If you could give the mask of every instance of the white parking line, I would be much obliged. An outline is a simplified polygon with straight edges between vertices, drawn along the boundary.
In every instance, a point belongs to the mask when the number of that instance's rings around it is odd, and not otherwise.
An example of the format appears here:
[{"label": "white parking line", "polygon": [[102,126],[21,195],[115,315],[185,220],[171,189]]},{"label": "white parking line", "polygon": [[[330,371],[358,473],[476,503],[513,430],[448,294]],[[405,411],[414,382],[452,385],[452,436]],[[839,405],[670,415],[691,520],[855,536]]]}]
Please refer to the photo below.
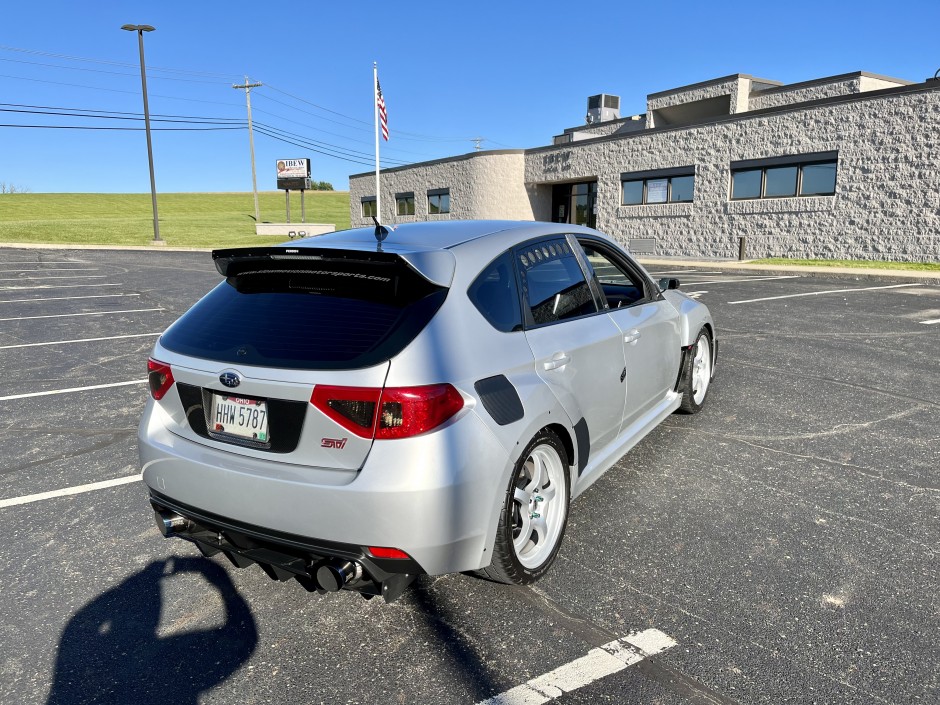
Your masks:
[{"label": "white parking line", "polygon": [[79,313],[41,315],[4,318],[0,318],[0,322],[9,321],[43,319],[63,317],[92,316],[120,314],[142,312],[152,312],[163,311],[166,309],[160,308],[148,308],[146,309],[138,309]]},{"label": "white parking line", "polygon": [[753,281],[763,281],[800,278],[800,275],[777,275],[779,276],[756,277],[748,277],[733,279],[711,280],[692,282],[681,282],[683,286],[725,283],[745,283]]},{"label": "white parking line", "polygon": [[0,273],[29,272],[48,272],[71,271],[99,271],[97,267],[92,268],[84,267],[79,268],[48,268],[26,269],[18,269],[0,270]]},{"label": "white parking line", "polygon": [[0,300],[0,304],[13,303],[50,301],[73,300],[84,299],[101,298],[134,297],[141,295],[137,293],[132,293],[130,294],[94,295],[70,297],[59,297],[37,298],[13,300]]},{"label": "white parking line", "polygon": [[107,278],[107,275],[69,275],[65,276],[43,277],[26,277],[4,278],[0,279],[0,281],[30,281],[35,280],[76,279],[99,278]]},{"label": "white parking line", "polygon": [[924,284],[918,283],[911,283],[873,287],[864,287],[845,289],[819,291],[754,299],[728,302],[730,304],[739,304],[793,298],[822,295],[836,293],[848,293],[862,291],[891,289],[920,286]]},{"label": "white parking line", "polygon": [[0,291],[29,291],[55,289],[68,288],[110,287],[123,285],[119,283],[91,283],[87,284],[48,285],[7,286],[0,287]]},{"label": "white parking line", "polygon": [[625,669],[648,657],[662,652],[677,645],[676,641],[661,631],[654,629],[650,629],[632,634],[591,650],[588,654],[514,688],[482,701],[477,705],[541,705],[602,678]]},{"label": "white parking line", "polygon": [[59,345],[78,343],[134,338],[159,336],[161,333],[144,333],[142,334],[134,334],[106,337],[102,337],[83,339],[63,340],[46,342],[0,346],[0,350],[33,347]]},{"label": "white parking line", "polygon": [[129,381],[62,389],[28,393],[4,396],[0,397],[0,401],[14,400],[19,399],[63,394],[124,386],[147,383],[148,379],[130,380]]},{"label": "white parking line", "polygon": [[922,324],[927,325],[940,324],[940,319],[932,319],[934,320],[921,321]]},{"label": "white parking line", "polygon": [[700,270],[692,269],[688,269],[684,270],[677,270],[665,271],[649,272],[653,275],[682,274],[689,274],[693,273],[704,274],[720,274],[723,272],[708,272]]},{"label": "white parking line", "polygon": [[41,493],[0,500],[0,509],[40,501],[57,497],[74,495],[131,483],[141,479],[140,473],[135,475],[118,478]]}]

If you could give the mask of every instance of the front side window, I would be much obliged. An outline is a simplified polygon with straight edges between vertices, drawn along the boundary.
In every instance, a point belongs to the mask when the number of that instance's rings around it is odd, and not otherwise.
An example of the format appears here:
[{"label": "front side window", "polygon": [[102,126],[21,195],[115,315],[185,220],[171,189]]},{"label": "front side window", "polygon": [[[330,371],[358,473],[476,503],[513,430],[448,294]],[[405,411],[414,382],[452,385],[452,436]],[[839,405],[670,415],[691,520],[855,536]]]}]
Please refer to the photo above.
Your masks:
[{"label": "front side window", "polygon": [[564,237],[517,248],[516,257],[523,283],[523,297],[534,325],[542,325],[597,312],[593,296],[576,257]]},{"label": "front side window", "polygon": [[363,218],[370,218],[377,215],[377,203],[375,197],[364,197],[361,201],[361,214]]},{"label": "front side window", "polygon": [[581,241],[580,243],[598,286],[601,290],[610,308],[617,308],[631,305],[645,298],[643,278],[603,249],[590,241]]},{"label": "front side window", "polygon": [[642,175],[636,174],[623,174],[622,179],[622,205],[635,205],[692,202],[694,198],[694,172],[683,166],[682,172],[688,172],[676,174],[671,170],[664,172],[647,172]]},{"label": "front side window", "polygon": [[445,214],[450,212],[450,196],[449,189],[442,189],[428,192],[428,214]]},{"label": "front side window", "polygon": [[[766,165],[756,162],[739,163],[739,167],[732,166],[731,200],[835,195],[837,160],[834,156],[826,159],[809,159],[797,157],[774,158],[767,161]],[[817,153],[816,158],[824,155]]]}]

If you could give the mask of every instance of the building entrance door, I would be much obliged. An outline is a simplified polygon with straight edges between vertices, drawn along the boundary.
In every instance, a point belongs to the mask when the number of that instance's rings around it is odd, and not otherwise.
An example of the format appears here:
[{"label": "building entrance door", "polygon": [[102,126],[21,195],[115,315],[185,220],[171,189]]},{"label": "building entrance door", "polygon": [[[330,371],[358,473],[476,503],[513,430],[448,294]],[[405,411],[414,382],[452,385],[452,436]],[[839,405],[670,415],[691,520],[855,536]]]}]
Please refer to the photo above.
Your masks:
[{"label": "building entrance door", "polygon": [[558,223],[570,223],[595,228],[596,224],[595,208],[597,189],[597,182],[581,182],[583,183],[560,184],[553,186],[552,199],[552,221]]}]

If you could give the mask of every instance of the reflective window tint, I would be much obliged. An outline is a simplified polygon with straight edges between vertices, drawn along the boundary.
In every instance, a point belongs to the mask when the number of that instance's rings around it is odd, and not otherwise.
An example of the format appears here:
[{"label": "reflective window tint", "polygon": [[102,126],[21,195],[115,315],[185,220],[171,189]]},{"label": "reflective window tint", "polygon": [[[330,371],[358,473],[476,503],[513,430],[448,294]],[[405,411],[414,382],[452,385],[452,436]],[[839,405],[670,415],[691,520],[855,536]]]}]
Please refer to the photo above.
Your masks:
[{"label": "reflective window tint", "polygon": [[375,198],[367,199],[364,198],[361,202],[361,215],[365,218],[370,218],[377,215],[377,203]]},{"label": "reflective window tint", "polygon": [[831,195],[835,193],[836,170],[836,162],[831,163],[811,164],[803,166],[802,171],[802,177],[800,195]]},{"label": "reflective window tint", "polygon": [[637,181],[624,181],[622,185],[623,187],[623,205],[641,205],[643,202],[643,189],[644,183],[641,179]]},{"label": "reflective window tint", "polygon": [[766,166],[761,166],[759,162],[748,162],[745,168],[735,168],[732,162],[731,200],[747,199],[834,195],[836,179],[837,159],[818,160],[821,155],[815,155],[818,161],[810,161],[814,155],[806,155],[804,162],[799,156],[768,159]]},{"label": "reflective window tint", "polygon": [[764,197],[768,198],[775,197],[796,196],[796,190],[798,171],[798,166],[783,166],[781,167],[773,167],[765,169],[765,184]]},{"label": "reflective window tint", "polygon": [[682,171],[689,170],[690,173],[671,176],[657,176],[654,172],[651,176],[644,178],[629,178],[630,174],[622,174],[622,205],[633,205],[692,202],[694,193],[694,175],[691,171],[693,167],[678,169]]},{"label": "reflective window tint", "polygon": [[670,202],[692,202],[694,194],[694,175],[673,177],[671,180],[671,187]]},{"label": "reflective window tint", "polygon": [[429,193],[428,198],[428,214],[442,214],[450,212],[450,196],[449,191],[444,191],[446,192]]},{"label": "reflective window tint", "polygon": [[732,199],[738,199],[759,198],[761,194],[762,169],[753,169],[733,172],[732,183]]},{"label": "reflective window tint", "polygon": [[405,196],[396,196],[396,203],[397,215],[402,216],[415,214],[415,210],[414,195],[409,195]]}]

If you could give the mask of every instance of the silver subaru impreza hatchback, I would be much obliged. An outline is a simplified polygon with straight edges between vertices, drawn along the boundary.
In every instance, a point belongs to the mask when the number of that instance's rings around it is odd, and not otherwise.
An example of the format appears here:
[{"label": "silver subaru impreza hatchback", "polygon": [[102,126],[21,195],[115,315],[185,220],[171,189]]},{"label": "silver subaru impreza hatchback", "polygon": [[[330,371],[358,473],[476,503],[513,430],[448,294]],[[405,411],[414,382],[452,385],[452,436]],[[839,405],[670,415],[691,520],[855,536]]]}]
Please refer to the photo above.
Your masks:
[{"label": "silver subaru impreza hatchback", "polygon": [[148,362],[151,395],[139,427],[140,460],[161,533],[191,541],[207,556],[222,554],[239,568],[257,564],[274,580],[297,579],[306,589],[323,593],[345,589],[394,601],[418,575],[474,571],[499,582],[523,584],[537,580],[552,564],[563,540],[570,504],[653,428],[676,410],[693,413],[703,406],[714,369],[718,340],[708,307],[680,292],[675,278],[655,281],[615,242],[594,230],[578,226],[532,222],[450,221],[348,230],[279,246],[217,250],[212,257],[224,280],[161,335]]}]

